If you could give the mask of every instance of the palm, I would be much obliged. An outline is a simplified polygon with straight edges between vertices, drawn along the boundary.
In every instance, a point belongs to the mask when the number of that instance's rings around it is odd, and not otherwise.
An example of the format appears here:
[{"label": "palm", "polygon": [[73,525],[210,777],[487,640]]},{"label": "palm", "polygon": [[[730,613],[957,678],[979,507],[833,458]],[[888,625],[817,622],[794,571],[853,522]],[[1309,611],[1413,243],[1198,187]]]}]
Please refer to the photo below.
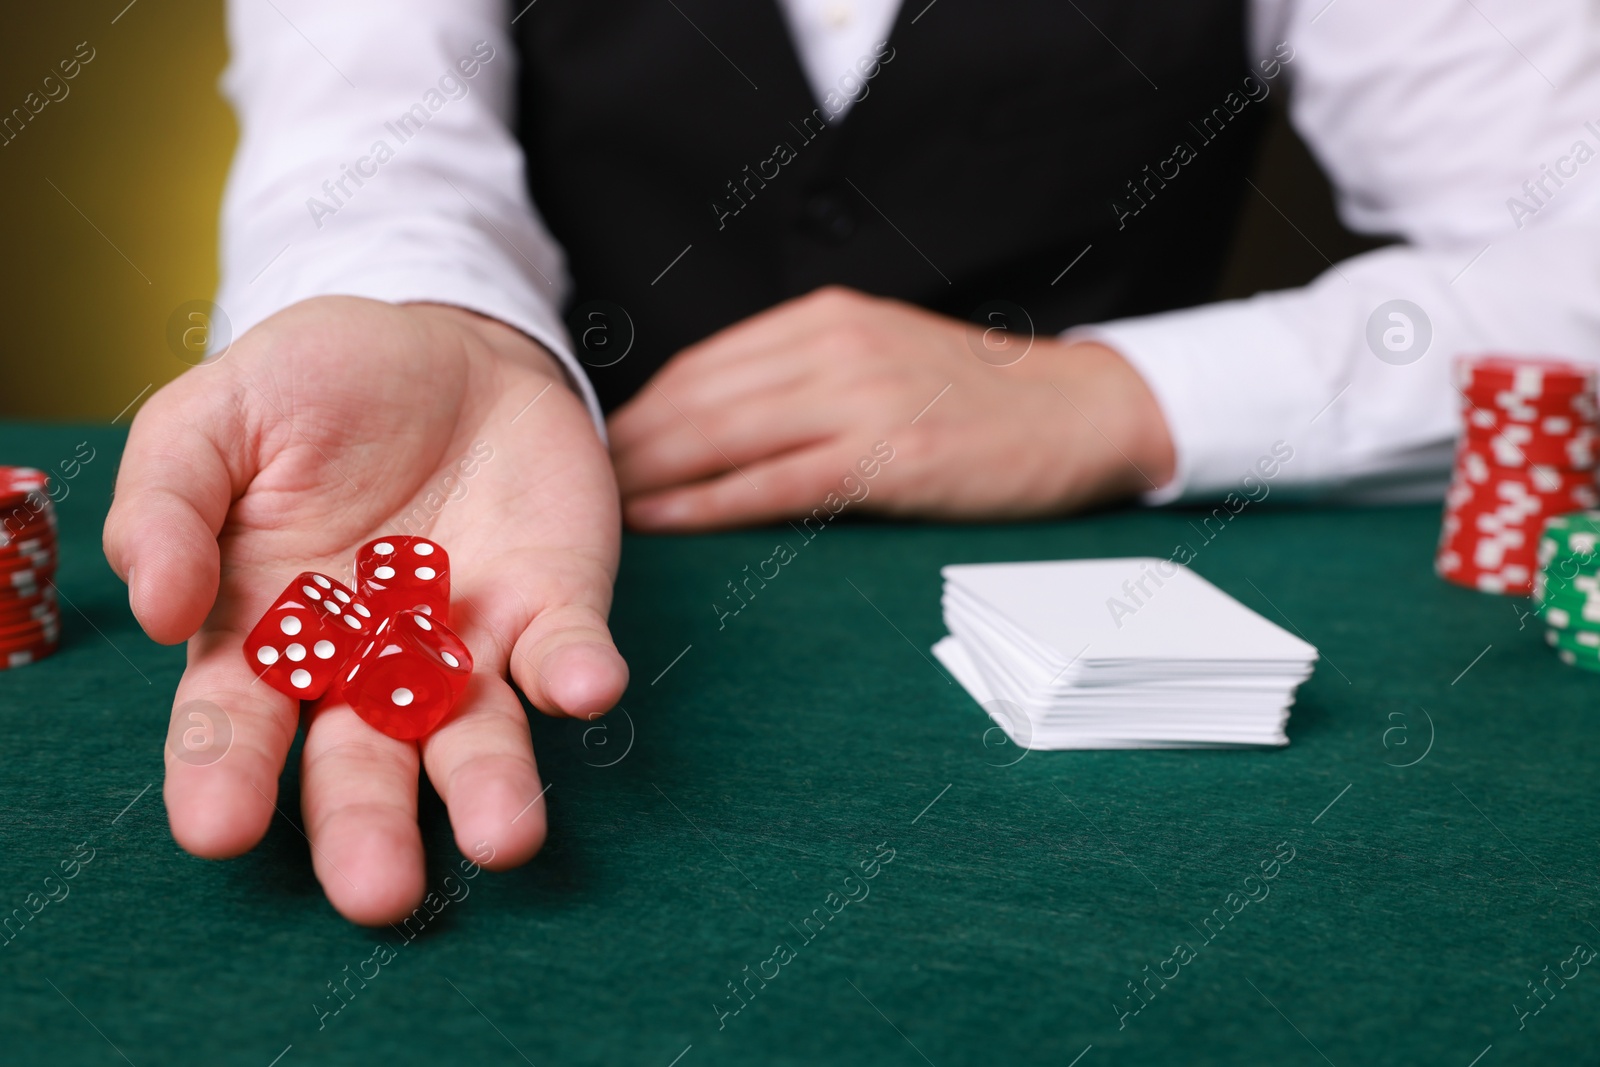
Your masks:
[{"label": "palm", "polygon": [[[239,650],[244,635],[294,571],[311,568],[344,575],[359,544],[382,533],[422,532],[446,545],[452,556],[452,622],[473,650],[479,666],[462,709],[419,748],[379,735],[344,706],[322,702],[307,734],[302,805],[319,877],[336,907],[359,922],[389,921],[421,897],[422,854],[414,816],[419,757],[449,807],[459,846],[495,867],[517,864],[537,850],[545,829],[537,776],[521,706],[503,678],[508,671],[541,710],[585,716],[604,711],[620,693],[626,675],[604,625],[617,549],[616,498],[606,457],[578,400],[552,375],[553,364],[520,335],[453,310],[325,299],[292,309],[243,338],[222,360],[181,378],[150,403],[135,424],[107,533],[108,556],[130,579],[130,598],[143,625],[160,640],[191,638],[190,661],[174,705],[204,700],[224,709],[235,739],[225,759],[200,767],[169,756],[166,796],[174,833],[187,849],[208,856],[236,855],[256,842],[272,816],[276,782],[296,724],[294,703],[255,680]],[[180,480],[170,468],[184,465],[194,472]]]}]

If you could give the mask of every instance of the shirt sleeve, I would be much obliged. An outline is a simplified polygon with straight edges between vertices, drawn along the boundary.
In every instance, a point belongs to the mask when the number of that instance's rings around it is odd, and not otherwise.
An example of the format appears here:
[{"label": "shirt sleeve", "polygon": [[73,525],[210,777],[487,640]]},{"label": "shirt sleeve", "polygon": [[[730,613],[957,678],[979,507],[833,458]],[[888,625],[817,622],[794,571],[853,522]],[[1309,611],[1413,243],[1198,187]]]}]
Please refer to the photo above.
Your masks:
[{"label": "shirt sleeve", "polygon": [[1390,499],[1442,491],[1460,423],[1449,369],[1457,356],[1499,352],[1594,361],[1600,354],[1600,24],[1586,0],[1406,0],[1254,0],[1252,31],[1263,74],[1282,63],[1271,89],[1289,92],[1289,118],[1333,181],[1342,220],[1355,231],[1398,236],[1402,243],[1335,264],[1307,287],[1069,331],[1066,337],[1096,340],[1120,351],[1140,371],[1159,402],[1177,449],[1177,475],[1148,501],[1215,496],[1232,488],[1279,441],[1294,450],[1274,482],[1306,492]]},{"label": "shirt sleeve", "polygon": [[220,305],[237,335],[278,310],[315,295],[351,295],[398,303],[424,301],[454,305],[500,320],[530,336],[558,357],[583,397],[602,436],[605,428],[594,392],[572,349],[558,310],[570,286],[563,254],[527,196],[522,151],[511,131],[517,62],[504,0],[228,0],[228,30],[231,58],[221,84],[238,117],[241,137],[223,196]]}]

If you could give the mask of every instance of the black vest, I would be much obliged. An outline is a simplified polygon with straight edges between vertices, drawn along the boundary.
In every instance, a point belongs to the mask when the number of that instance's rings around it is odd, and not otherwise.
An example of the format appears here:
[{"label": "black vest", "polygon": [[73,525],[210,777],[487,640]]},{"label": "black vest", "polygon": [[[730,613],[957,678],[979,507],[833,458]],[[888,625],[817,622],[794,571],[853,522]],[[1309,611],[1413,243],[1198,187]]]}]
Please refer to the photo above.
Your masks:
[{"label": "black vest", "polygon": [[1247,66],[1243,0],[905,0],[880,58],[871,53],[840,89],[858,102],[839,120],[813,97],[775,0],[538,0],[515,23],[522,55],[520,126],[532,198],[567,254],[576,289],[566,312],[575,342],[608,411],[628,399],[674,352],[738,320],[827,283],[839,283],[965,319],[994,300],[1022,307],[1038,332],[1203,302],[1216,282],[1266,111],[1260,102],[1240,107]]}]

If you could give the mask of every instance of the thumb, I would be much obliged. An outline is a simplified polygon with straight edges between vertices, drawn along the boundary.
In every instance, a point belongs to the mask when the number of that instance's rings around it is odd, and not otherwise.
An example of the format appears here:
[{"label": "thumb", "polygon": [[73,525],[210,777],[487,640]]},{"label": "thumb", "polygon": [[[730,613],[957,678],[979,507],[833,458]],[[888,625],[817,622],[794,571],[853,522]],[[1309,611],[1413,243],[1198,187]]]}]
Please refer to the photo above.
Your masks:
[{"label": "thumb", "polygon": [[128,583],[131,610],[150,638],[168,645],[185,640],[200,627],[216,599],[220,576],[220,554],[216,538],[234,498],[233,479],[216,434],[222,420],[196,420],[184,411],[202,398],[197,391],[183,388],[183,378],[154,395],[134,420],[119,468],[113,500],[103,532],[103,548],[113,570]]}]

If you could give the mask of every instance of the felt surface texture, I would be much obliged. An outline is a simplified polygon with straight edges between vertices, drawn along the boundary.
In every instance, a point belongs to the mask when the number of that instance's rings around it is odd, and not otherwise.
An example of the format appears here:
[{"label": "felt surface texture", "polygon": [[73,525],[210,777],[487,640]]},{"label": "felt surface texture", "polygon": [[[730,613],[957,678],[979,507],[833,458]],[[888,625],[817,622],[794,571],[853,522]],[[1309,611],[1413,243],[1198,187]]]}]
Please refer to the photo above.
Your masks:
[{"label": "felt surface texture", "polygon": [[[716,536],[627,538],[612,623],[634,675],[621,707],[597,726],[532,717],[551,829],[548,847],[522,870],[463,879],[441,801],[425,789],[421,808],[431,888],[456,895],[415,932],[355,928],[332,911],[313,876],[300,821],[298,747],[283,777],[279,815],[257,850],[227,863],[193,859],[172,842],[161,799],[162,746],[184,652],[144,638],[98,545],[123,434],[115,428],[0,426],[0,461],[53,468],[86,439],[96,451],[60,505],[65,644],[51,660],[0,674],[6,750],[0,777],[0,912],[14,917],[0,948],[0,1062],[22,1064],[678,1064],[1160,1064],[1555,1063],[1593,1055],[1600,1013],[1600,963],[1578,966],[1575,945],[1600,946],[1595,894],[1600,817],[1594,777],[1600,678],[1559,664],[1527,602],[1448,586],[1431,572],[1438,508],[1347,510],[1253,505],[1204,538],[1200,510],[1118,510],[1057,522],[955,527],[859,521],[851,509],[810,538],[788,525]],[[1171,554],[1186,542],[1196,571],[1323,651],[1293,710],[1286,750],[1023,753],[1009,745],[927,651],[941,635],[939,566],[959,562]],[[740,608],[726,584],[778,569]],[[68,892],[32,913],[49,877]],[[61,883],[61,863],[93,854]],[[794,558],[763,565],[784,542]]]}]

